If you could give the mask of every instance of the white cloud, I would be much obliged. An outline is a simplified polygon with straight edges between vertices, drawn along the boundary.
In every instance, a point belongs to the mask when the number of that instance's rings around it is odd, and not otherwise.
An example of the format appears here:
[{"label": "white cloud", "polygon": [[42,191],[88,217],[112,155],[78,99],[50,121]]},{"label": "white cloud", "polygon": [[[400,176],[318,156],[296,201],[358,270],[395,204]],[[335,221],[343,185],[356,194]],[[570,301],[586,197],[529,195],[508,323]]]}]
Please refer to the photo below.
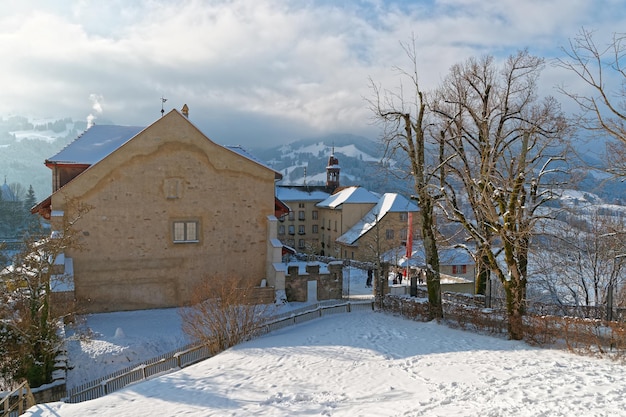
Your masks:
[{"label": "white cloud", "polygon": [[[50,2],[43,0],[29,0],[7,7],[0,17],[0,93],[0,114],[12,113],[81,118],[94,110],[86,99],[93,93],[106,98],[106,117],[119,124],[148,124],[160,116],[162,94],[170,100],[165,104],[180,108],[186,102],[191,108],[191,119],[210,136],[213,130],[233,136],[236,143],[248,140],[252,130],[259,137],[271,136],[278,141],[287,141],[316,132],[334,131],[377,135],[369,123],[368,109],[363,97],[369,96],[368,77],[391,87],[399,82],[391,68],[408,64],[399,44],[416,34],[421,78],[426,86],[436,86],[451,65],[473,55],[491,53],[500,56],[525,47],[548,58],[583,26],[600,26],[606,32],[623,30],[626,13],[623,0],[592,3],[584,0],[522,1],[437,0],[429,2],[373,1],[368,2],[286,1],[275,0],[165,1]],[[220,125],[243,118],[256,126]],[[552,69],[550,79],[558,78]]]}]

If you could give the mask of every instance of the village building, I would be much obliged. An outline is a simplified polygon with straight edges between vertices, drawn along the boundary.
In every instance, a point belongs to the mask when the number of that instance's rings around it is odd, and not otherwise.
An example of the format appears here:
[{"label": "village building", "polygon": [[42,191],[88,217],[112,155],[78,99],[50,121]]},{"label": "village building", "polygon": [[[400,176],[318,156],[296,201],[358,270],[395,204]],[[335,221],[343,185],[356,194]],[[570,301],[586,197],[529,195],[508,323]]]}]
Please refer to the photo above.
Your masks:
[{"label": "village building", "polygon": [[419,216],[415,215],[419,210],[415,204],[398,193],[385,193],[373,208],[348,230],[336,239],[336,244],[343,258],[370,262],[374,262],[381,257],[383,253],[395,248],[406,246],[409,232],[413,235],[411,241],[421,239]]},{"label": "village building", "polygon": [[283,202],[289,207],[289,212],[285,215],[279,217],[278,229],[277,234],[282,243],[299,252],[313,254],[321,254],[320,215],[316,204],[329,196],[325,186],[286,186],[276,186],[276,198]]},{"label": "village building", "polygon": [[341,189],[326,199],[316,204],[316,206],[319,210],[321,235],[321,251],[323,255],[339,258],[343,258],[342,247],[337,243],[337,239],[363,218],[379,201],[379,196],[371,192],[364,188],[356,186],[352,186]]},{"label": "village building", "polygon": [[287,215],[279,216],[278,237],[282,243],[296,251],[309,254],[324,255],[321,232],[321,218],[319,214],[319,210],[315,205],[331,196],[340,186],[340,170],[339,161],[332,152],[329,158],[326,170],[326,183],[322,185],[276,185],[276,198],[285,203],[289,208]]},{"label": "village building", "polygon": [[257,160],[240,147],[226,147],[214,143],[189,121],[185,106],[182,113],[173,109],[148,127],[94,125],[45,164],[52,170],[53,194],[32,209],[50,220],[53,232],[61,229],[63,222],[72,221],[77,215],[76,201],[90,208],[76,223],[82,248],[70,248],[60,258],[73,281],[67,289],[73,292],[78,312],[96,312],[171,307],[189,304],[202,281],[209,279],[244,279],[256,286],[276,284],[275,262],[280,262],[282,246],[275,236],[277,218],[273,215],[284,206],[275,199],[275,183],[282,175]]}]

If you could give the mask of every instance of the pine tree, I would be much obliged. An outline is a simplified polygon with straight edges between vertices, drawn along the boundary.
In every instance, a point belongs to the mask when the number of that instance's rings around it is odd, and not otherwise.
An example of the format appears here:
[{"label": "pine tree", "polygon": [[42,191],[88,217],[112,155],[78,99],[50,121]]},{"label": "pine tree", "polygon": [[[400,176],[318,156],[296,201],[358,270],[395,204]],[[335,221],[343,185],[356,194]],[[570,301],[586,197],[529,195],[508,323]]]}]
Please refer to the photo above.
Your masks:
[{"label": "pine tree", "polygon": [[36,214],[31,214],[30,209],[36,205],[37,201],[33,187],[30,184],[23,204],[24,210],[24,226],[25,232],[31,235],[41,235],[41,226],[40,217]]}]

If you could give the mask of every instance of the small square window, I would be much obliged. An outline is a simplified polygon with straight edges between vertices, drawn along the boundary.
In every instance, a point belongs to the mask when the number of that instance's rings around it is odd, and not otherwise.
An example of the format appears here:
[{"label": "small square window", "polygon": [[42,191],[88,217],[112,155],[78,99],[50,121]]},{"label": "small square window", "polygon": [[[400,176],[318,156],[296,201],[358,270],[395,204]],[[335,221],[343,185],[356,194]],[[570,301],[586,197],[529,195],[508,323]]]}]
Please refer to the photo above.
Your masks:
[{"label": "small square window", "polygon": [[179,243],[198,242],[198,221],[175,221],[173,224],[173,240],[175,243]]}]

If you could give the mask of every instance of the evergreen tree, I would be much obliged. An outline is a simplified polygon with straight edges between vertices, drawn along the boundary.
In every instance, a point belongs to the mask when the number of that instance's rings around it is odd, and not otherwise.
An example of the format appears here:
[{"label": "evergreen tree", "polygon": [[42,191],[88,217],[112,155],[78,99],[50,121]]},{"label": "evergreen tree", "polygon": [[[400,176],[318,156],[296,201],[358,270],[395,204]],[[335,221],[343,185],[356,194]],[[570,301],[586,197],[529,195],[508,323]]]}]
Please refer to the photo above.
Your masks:
[{"label": "evergreen tree", "polygon": [[30,213],[31,208],[36,205],[37,201],[33,187],[30,184],[23,204],[24,212],[24,228],[27,233],[31,235],[41,235],[41,224],[39,216]]}]

